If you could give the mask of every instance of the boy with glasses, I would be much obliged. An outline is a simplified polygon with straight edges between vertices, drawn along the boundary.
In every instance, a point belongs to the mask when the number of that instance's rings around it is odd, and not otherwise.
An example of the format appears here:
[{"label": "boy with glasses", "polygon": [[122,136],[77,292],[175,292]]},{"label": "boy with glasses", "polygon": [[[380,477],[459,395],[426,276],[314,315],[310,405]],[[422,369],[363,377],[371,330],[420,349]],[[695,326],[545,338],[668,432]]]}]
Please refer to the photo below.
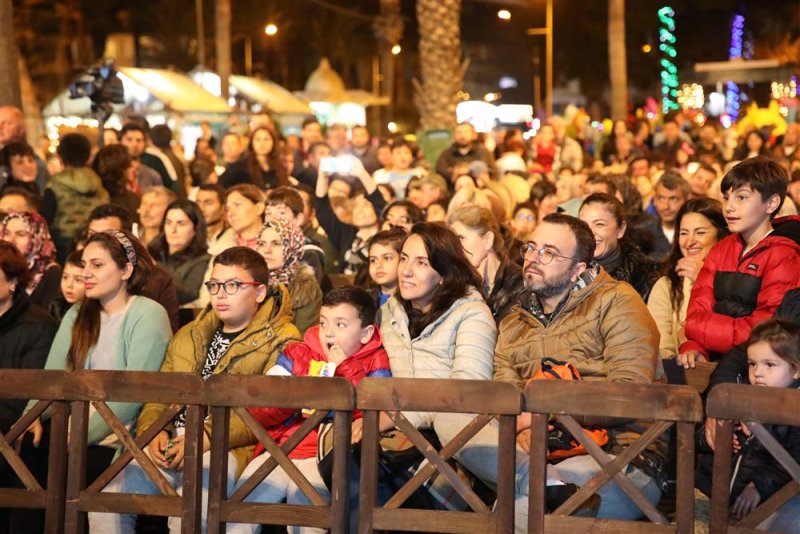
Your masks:
[{"label": "boy with glasses", "polygon": [[[214,260],[210,279],[205,283],[212,303],[194,321],[181,329],[170,343],[161,372],[199,372],[204,380],[220,373],[260,375],[273,366],[286,344],[300,340],[300,334],[292,322],[291,299],[282,285],[269,286],[269,271],[261,255],[247,247],[232,247],[219,254]],[[180,413],[173,421],[171,433],[164,429],[148,446],[146,451],[167,479],[180,493],[184,455],[184,414]],[[256,439],[237,416],[232,412],[229,427],[230,444],[228,482],[229,489],[253,452]],[[109,485],[104,491],[147,494],[158,494],[158,489],[136,462],[132,462]],[[135,515],[90,513],[90,531],[99,533],[114,532],[135,532]],[[207,417],[203,447],[203,526],[206,521],[210,436],[214,421]],[[167,406],[152,403],[143,405],[135,433],[141,435],[160,417]],[[180,531],[180,518],[171,517],[169,523],[171,533]]]}]

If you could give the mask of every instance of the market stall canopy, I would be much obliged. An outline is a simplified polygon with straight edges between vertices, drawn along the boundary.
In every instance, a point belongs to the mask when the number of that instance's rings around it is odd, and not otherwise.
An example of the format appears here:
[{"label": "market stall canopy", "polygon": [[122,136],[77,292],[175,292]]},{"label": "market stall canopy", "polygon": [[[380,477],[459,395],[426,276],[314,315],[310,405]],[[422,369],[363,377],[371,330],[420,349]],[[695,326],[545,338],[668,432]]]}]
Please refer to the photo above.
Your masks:
[{"label": "market stall canopy", "polygon": [[737,83],[766,82],[788,80],[795,70],[795,65],[789,64],[782,65],[778,60],[767,59],[761,60],[746,60],[739,59],[730,61],[697,63],[694,68],[694,77],[696,82],[709,85],[729,81]]},{"label": "market stall canopy", "polygon": [[231,75],[229,79],[230,85],[249,99],[259,103],[270,111],[279,114],[297,114],[310,115],[314,113],[307,103],[279,85],[271,81],[250,77]]},{"label": "market stall canopy", "polygon": [[[228,113],[232,110],[224,100],[206,91],[184,74],[163,69],[145,69],[129,67],[118,67],[119,76],[125,89],[125,105],[114,105],[114,112],[120,112],[127,107],[133,107],[135,111],[143,111],[135,108],[146,108],[146,112],[172,111],[183,115],[200,114]],[[91,116],[89,97],[74,99],[69,98],[69,90],[64,90],[43,109],[43,117],[64,116]]]},{"label": "market stall canopy", "polygon": [[295,91],[294,94],[308,102],[323,102],[335,104],[352,103],[364,106],[389,105],[389,98],[378,96],[363,90],[347,90],[340,75],[333,70],[327,58],[322,58],[318,67],[309,77],[306,83],[304,91]]}]

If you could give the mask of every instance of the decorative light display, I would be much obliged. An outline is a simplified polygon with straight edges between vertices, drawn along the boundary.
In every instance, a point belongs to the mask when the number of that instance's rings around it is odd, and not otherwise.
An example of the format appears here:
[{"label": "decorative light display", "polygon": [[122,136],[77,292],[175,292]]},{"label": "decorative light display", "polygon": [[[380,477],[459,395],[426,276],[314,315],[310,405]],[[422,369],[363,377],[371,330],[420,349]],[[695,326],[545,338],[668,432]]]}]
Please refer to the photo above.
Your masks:
[{"label": "decorative light display", "polygon": [[703,86],[696,83],[690,84],[683,84],[678,92],[677,101],[681,108],[685,110],[696,109],[702,109],[705,102]]},{"label": "decorative light display", "polygon": [[797,97],[797,81],[795,77],[792,77],[788,83],[772,82],[771,87],[771,93],[773,100],[780,101],[784,99],[792,99]]},{"label": "decorative light display", "polygon": [[660,60],[661,72],[662,96],[662,110],[664,113],[680,108],[677,101],[678,95],[678,73],[674,60],[677,56],[675,31],[674,12],[671,7],[666,6],[659,9],[657,13],[660,25],[659,30],[659,50],[662,56]]},{"label": "decorative light display", "polygon": [[[731,38],[729,50],[729,60],[742,59],[744,56],[744,29],[745,17],[741,14],[736,14],[733,19],[731,27]],[[727,81],[725,94],[726,96],[726,112],[734,122],[738,117],[740,108],[740,90],[737,84],[731,81]]]}]

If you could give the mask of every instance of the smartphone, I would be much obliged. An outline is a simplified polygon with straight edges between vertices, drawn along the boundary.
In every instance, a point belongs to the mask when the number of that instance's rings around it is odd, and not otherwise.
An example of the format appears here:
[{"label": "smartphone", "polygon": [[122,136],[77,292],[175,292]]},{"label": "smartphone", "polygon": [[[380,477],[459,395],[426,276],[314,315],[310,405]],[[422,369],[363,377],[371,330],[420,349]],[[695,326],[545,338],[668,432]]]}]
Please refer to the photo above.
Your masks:
[{"label": "smartphone", "polygon": [[352,166],[351,156],[339,156],[337,157],[325,157],[321,158],[320,167],[321,171],[326,174],[336,174],[345,175],[350,173]]}]

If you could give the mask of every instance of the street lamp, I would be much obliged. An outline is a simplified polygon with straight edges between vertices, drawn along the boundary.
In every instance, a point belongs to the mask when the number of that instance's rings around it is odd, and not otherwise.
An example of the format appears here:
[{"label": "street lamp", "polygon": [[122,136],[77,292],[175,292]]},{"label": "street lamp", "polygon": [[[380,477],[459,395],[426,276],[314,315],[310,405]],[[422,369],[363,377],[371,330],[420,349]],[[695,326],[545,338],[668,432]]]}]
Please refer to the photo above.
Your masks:
[{"label": "street lamp", "polygon": [[511,19],[511,15],[510,11],[505,9],[502,9],[497,12],[497,17],[503,21],[507,21]]},{"label": "street lamp", "polygon": [[546,46],[546,87],[547,91],[546,98],[546,112],[548,116],[552,116],[553,112],[553,17],[553,0],[546,0],[546,23],[544,28],[531,28],[527,30],[528,35],[537,36],[541,35],[545,36]]},{"label": "street lamp", "polygon": [[264,30],[265,34],[269,36],[273,36],[277,34],[278,30],[278,28],[275,24],[271,23],[267,24]]},{"label": "street lamp", "polygon": [[400,54],[402,50],[401,46],[399,44],[395,44],[391,49],[391,54],[396,56]]}]

